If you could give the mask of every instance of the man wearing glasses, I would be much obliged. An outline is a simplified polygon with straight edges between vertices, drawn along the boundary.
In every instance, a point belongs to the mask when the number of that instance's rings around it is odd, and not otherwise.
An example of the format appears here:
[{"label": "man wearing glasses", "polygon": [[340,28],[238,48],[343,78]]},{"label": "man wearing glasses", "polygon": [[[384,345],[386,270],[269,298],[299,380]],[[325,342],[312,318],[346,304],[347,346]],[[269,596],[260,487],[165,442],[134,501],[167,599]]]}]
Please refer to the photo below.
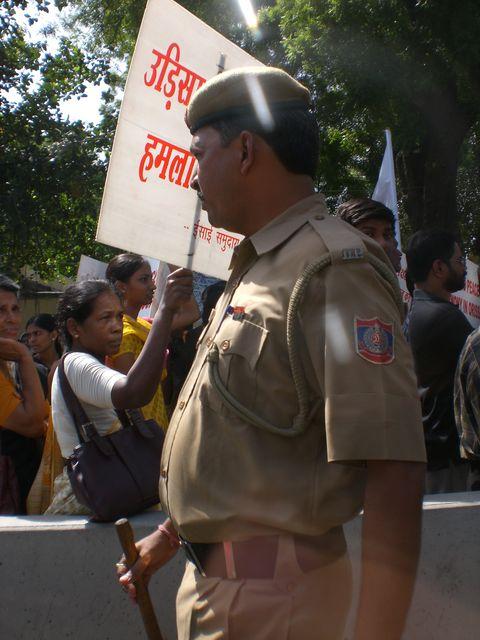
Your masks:
[{"label": "man wearing glasses", "polygon": [[425,230],[416,232],[410,239],[406,252],[408,273],[415,285],[412,304],[406,323],[406,332],[412,348],[422,403],[422,411],[428,463],[427,467],[426,494],[467,490],[469,464],[460,458],[459,445],[453,406],[453,392],[455,371],[460,353],[472,327],[462,312],[450,300],[451,294],[464,288],[466,274],[465,261],[460,247],[452,233],[439,230]]}]

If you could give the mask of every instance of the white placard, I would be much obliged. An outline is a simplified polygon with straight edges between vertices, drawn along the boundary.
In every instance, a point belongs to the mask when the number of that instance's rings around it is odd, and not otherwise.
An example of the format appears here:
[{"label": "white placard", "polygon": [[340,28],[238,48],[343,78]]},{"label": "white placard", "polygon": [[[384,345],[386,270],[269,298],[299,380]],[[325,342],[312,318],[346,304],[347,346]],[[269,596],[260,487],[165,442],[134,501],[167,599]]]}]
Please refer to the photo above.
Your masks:
[{"label": "white placard", "polygon": [[[158,260],[143,256],[149,262],[152,272],[153,279],[156,285],[156,290],[151,304],[142,306],[138,316],[144,318],[149,318],[153,316],[163,295],[167,278],[170,272],[168,265]],[[91,279],[104,279],[108,264],[92,258],[88,256],[82,255],[79,264],[76,281],[79,282]]]},{"label": "white placard", "polygon": [[191,136],[184,122],[185,112],[192,95],[206,80],[224,69],[262,64],[171,0],[148,0],[127,80],[109,167],[97,231],[97,240],[107,244],[157,258],[165,262],[188,267],[205,274],[222,278],[226,278],[232,250],[242,236],[211,227],[195,193],[189,186],[194,169],[195,159],[189,152]]},{"label": "white placard", "polygon": [[97,260],[85,255],[81,255],[76,280],[78,282],[91,279],[104,279],[107,266],[107,263]]},{"label": "white placard", "polygon": [[152,272],[152,277],[156,287],[153,300],[151,304],[142,306],[139,312],[139,317],[144,318],[150,318],[154,316],[156,311],[163,296],[164,290],[166,285],[166,281],[170,272],[168,265],[156,259],[150,258],[146,258],[150,265]]},{"label": "white placard", "polygon": [[480,310],[478,265],[467,259],[466,269],[467,273],[464,290],[455,293],[451,297],[451,302],[457,305],[467,318],[474,328],[480,326]]}]

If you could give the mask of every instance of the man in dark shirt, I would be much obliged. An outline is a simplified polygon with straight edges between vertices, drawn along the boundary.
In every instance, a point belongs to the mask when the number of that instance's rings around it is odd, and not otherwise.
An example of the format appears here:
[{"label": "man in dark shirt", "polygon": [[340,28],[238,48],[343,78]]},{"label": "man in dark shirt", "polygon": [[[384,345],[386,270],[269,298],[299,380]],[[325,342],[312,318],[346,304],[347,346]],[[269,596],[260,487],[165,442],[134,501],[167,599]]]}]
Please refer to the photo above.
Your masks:
[{"label": "man in dark shirt", "polygon": [[426,493],[435,493],[466,490],[469,465],[460,458],[458,436],[455,424],[453,404],[453,391],[455,371],[460,353],[472,327],[464,315],[449,299],[453,292],[463,289],[466,274],[465,263],[460,247],[451,233],[438,230],[418,231],[411,237],[406,251],[408,271],[415,285],[412,305],[405,324],[405,329],[412,348],[422,403],[423,420],[428,462],[426,488]]}]

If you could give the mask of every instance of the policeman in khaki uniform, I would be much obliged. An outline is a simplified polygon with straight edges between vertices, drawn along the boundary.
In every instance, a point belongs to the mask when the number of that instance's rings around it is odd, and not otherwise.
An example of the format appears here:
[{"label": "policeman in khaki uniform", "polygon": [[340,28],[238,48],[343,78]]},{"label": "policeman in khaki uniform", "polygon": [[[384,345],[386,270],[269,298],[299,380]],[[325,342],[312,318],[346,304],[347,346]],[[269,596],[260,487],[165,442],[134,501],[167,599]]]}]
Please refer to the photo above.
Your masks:
[{"label": "policeman in khaki uniform", "polygon": [[178,639],[280,640],[341,639],[351,596],[351,571],[341,526],[364,508],[362,582],[355,640],[400,639],[411,596],[418,557],[425,455],[412,358],[402,336],[399,290],[391,267],[379,244],[327,213],[323,197],[315,193],[313,180],[318,154],[318,133],[307,90],[282,70],[257,67],[228,71],[208,81],[194,96],[185,118],[193,136],[191,149],[199,164],[193,183],[213,226],[246,235],[233,254],[230,280],[199,340],[197,356],[181,393],[166,436],[161,464],[160,501],[169,518],[157,531],[137,543],[140,558],[129,573],[120,565],[121,583],[134,597],[134,578],[151,575],[183,545],[189,559],[177,599]]}]

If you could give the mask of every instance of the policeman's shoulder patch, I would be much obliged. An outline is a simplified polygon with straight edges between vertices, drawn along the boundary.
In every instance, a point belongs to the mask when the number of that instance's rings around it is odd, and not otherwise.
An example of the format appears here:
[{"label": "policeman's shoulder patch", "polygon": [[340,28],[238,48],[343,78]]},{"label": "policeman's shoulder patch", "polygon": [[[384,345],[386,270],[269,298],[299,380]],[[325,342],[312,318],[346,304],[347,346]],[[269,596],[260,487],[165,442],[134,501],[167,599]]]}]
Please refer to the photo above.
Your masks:
[{"label": "policeman's shoulder patch", "polygon": [[381,364],[385,365],[390,363],[395,359],[394,346],[394,338],[393,323],[385,322],[376,317],[375,318],[365,319],[355,317],[354,323],[355,345],[357,354],[368,362],[375,364]]}]

